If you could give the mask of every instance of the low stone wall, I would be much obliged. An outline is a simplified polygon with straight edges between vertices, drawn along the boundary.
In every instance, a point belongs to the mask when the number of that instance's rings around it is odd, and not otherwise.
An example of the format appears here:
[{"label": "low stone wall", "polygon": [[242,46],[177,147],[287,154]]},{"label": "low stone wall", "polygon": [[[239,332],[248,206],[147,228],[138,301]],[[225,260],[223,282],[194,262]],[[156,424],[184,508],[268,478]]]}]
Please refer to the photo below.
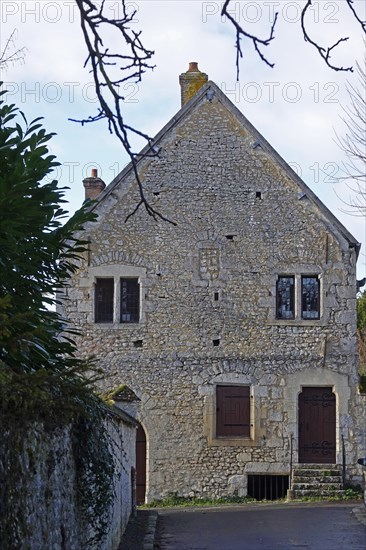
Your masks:
[{"label": "low stone wall", "polygon": [[[93,549],[93,545],[87,542],[93,531],[93,525],[89,525],[82,512],[78,498],[77,469],[73,448],[78,443],[72,440],[74,436],[70,426],[49,430],[43,424],[31,425],[19,438],[19,432],[15,437],[9,432],[3,435],[0,447],[0,482],[2,489],[0,499],[0,512],[3,522],[0,538],[0,547],[9,550],[37,549],[42,550],[80,550],[84,548]],[[118,412],[107,421],[108,432],[112,435],[116,468],[113,482],[115,497],[108,515],[109,530],[103,542],[99,542],[95,548],[99,550],[116,550],[134,506],[134,494],[132,469],[135,465],[135,439],[136,425],[132,418]],[[10,448],[18,440],[19,449]]]}]

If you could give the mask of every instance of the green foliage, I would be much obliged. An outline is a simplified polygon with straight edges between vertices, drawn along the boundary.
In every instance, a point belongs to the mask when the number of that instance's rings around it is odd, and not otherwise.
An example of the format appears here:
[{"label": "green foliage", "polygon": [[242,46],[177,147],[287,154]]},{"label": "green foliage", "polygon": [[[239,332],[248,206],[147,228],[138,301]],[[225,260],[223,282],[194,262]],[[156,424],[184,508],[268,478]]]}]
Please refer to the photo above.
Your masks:
[{"label": "green foliage", "polygon": [[363,336],[364,339],[366,339],[366,290],[364,290],[360,295],[357,300],[357,328]]},{"label": "green foliage", "polygon": [[67,328],[66,322],[55,310],[57,300],[55,292],[65,286],[87,249],[87,242],[76,237],[83,229],[84,224],[95,218],[86,204],[67,221],[67,212],[63,209],[65,188],[59,188],[56,180],[44,181],[58,164],[54,156],[49,154],[48,143],[52,136],[41,127],[40,118],[28,123],[24,115],[13,105],[8,105],[2,100],[4,92],[0,92],[0,371],[0,429],[7,437],[0,446],[0,482],[4,490],[0,499],[0,531],[5,534],[0,546],[13,548],[15,522],[20,539],[22,534],[18,511],[22,509],[22,495],[17,488],[20,475],[26,476],[26,472],[16,467],[23,450],[22,443],[28,427],[40,425],[46,430],[72,424],[74,443],[73,448],[77,472],[79,502],[87,522],[94,527],[94,541],[86,541],[90,549],[102,539],[107,529],[106,517],[113,497],[113,485],[114,461],[104,421],[107,406],[94,394],[94,383],[99,375],[92,361],[83,361],[76,356],[77,349],[72,337],[75,332]]},{"label": "green foliage", "polygon": [[102,540],[109,527],[109,511],[114,498],[114,491],[111,481],[114,475],[114,463],[111,454],[111,447],[112,443],[103,424],[104,416],[103,409],[98,402],[97,406],[92,407],[88,416],[79,417],[78,421],[73,424],[73,453],[78,474],[77,481],[78,500],[84,516],[93,528],[93,534],[85,543],[85,548],[98,548],[98,543]]},{"label": "green foliage", "polygon": [[[64,224],[67,213],[60,205],[64,203],[64,188],[58,188],[56,180],[42,184],[42,180],[58,165],[53,155],[48,154],[48,142],[53,134],[46,134],[38,119],[28,124],[24,115],[13,105],[6,105],[0,101],[0,252],[0,361],[3,368],[17,374],[32,373],[41,369],[63,374],[79,365],[80,361],[75,358],[75,345],[69,337],[60,339],[59,334],[65,330],[64,322],[56,312],[49,308],[56,304],[55,291],[64,286],[71,273],[75,272],[77,261],[85,251],[85,242],[77,239],[74,234],[82,229],[83,225],[93,218],[85,205]],[[21,117],[25,130],[16,120]]]},{"label": "green foliage", "polygon": [[359,369],[360,381],[359,388],[361,393],[366,393],[366,292],[365,290],[358,296],[357,303],[357,339],[359,359]]},{"label": "green foliage", "polygon": [[363,490],[361,486],[357,485],[358,486],[347,486],[344,491],[344,494],[343,499],[346,500],[358,500],[363,498]]}]

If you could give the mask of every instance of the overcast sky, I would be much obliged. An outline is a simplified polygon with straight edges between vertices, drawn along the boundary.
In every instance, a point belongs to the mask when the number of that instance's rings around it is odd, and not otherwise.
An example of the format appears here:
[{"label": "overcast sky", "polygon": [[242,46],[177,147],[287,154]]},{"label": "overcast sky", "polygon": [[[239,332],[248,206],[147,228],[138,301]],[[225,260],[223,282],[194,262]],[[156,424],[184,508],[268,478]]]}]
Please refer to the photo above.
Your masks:
[{"label": "overcast sky", "polygon": [[[267,58],[276,65],[273,69],[261,62],[250,43],[242,41],[244,56],[240,65],[240,81],[236,81],[234,34],[231,24],[220,17],[222,2],[191,0],[143,1],[127,2],[129,9],[137,12],[133,29],[141,30],[144,46],[155,51],[152,62],[156,65],[155,70],[145,74],[142,83],[125,85],[125,114],[127,123],[152,136],[180,109],[179,73],[187,71],[189,61],[197,61],[200,69],[221,88],[251,122],[362,244],[358,273],[359,278],[365,276],[366,219],[345,214],[351,192],[338,179],[345,158],[335,142],[335,131],[341,135],[345,129],[341,120],[342,110],[349,102],[345,87],[347,81],[356,84],[356,74],[331,71],[327,68],[317,52],[302,37],[300,25],[300,11],[305,1],[267,0],[232,1],[231,12],[251,32],[267,38],[275,10],[279,12],[274,41],[265,50]],[[96,106],[90,75],[84,67],[85,50],[76,7],[72,0],[1,0],[1,51],[13,29],[17,29],[16,46],[27,48],[24,64],[11,66],[2,76],[8,90],[7,99],[21,107],[29,120],[43,115],[46,130],[58,133],[52,142],[51,149],[61,163],[57,176],[61,184],[71,187],[67,196],[71,213],[82,203],[84,196],[82,180],[96,166],[107,185],[127,162],[117,138],[109,136],[105,122],[82,126],[67,120],[95,114]],[[332,61],[341,66],[354,65],[357,59],[362,64],[364,48],[360,26],[353,18],[344,0],[314,1],[312,10],[308,14],[309,32],[325,46],[329,46],[342,37],[351,36],[333,52]],[[118,15],[119,0],[106,0],[106,9],[112,15]],[[111,34],[108,45],[112,51],[122,51],[123,47]],[[365,20],[365,1],[355,0],[354,6]]]}]

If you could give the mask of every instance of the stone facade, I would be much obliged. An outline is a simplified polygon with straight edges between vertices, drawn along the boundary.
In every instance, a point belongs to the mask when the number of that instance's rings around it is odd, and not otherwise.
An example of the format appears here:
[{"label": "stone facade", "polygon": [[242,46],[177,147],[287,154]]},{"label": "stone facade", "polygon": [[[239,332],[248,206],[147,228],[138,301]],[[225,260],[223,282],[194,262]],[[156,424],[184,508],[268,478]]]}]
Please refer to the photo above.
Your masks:
[{"label": "stone facade", "polygon": [[[74,277],[71,287],[65,290],[62,312],[83,334],[78,341],[80,356],[96,355],[105,373],[104,387],[110,389],[126,383],[140,399],[138,416],[147,436],[147,501],[172,493],[212,497],[247,493],[247,474],[290,474],[290,440],[293,436],[293,463],[298,461],[298,396],[304,386],[331,387],[336,397],[336,463],[342,464],[342,435],[345,442],[347,477],[356,482],[361,479],[361,468],[356,465],[360,444],[364,444],[363,419],[365,405],[358,393],[356,342],[356,260],[359,244],[315,196],[213,82],[207,82],[154,139],[159,155],[139,160],[139,171],[149,203],[176,225],[151,219],[142,208],[125,223],[139,199],[131,167],[127,167],[101,194],[95,209],[99,221],[86,227],[91,249]],[[218,385],[250,386],[250,435],[246,437],[218,437],[216,433],[216,389]],[[119,278],[137,278],[141,290],[140,322],[120,324]],[[111,323],[95,323],[95,283],[98,278],[114,278],[114,317]],[[301,319],[301,279],[302,275],[316,275],[320,282],[320,319]],[[292,275],[295,281],[294,320],[276,319],[276,285],[279,275]]]}]

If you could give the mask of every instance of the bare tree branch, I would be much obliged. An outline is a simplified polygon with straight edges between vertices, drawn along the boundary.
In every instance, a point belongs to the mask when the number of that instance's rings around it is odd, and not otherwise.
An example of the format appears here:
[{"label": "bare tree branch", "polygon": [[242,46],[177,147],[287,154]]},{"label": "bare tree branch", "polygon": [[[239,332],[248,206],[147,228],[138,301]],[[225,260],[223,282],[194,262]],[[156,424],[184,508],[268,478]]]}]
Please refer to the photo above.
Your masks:
[{"label": "bare tree branch", "polygon": [[[348,202],[343,201],[352,210],[344,210],[346,212],[362,216],[366,216],[366,69],[357,63],[356,68],[359,78],[359,87],[348,83],[347,88],[348,95],[350,99],[350,106],[343,108],[345,115],[342,119],[346,126],[346,132],[344,136],[340,137],[336,133],[336,140],[339,146],[346,155],[348,162],[344,164],[344,175],[338,179],[345,181],[351,193],[350,198]],[[366,64],[366,56],[364,60]]]},{"label": "bare tree branch", "polygon": [[[146,70],[151,70],[155,67],[149,63],[154,52],[145,48],[141,41],[141,32],[136,32],[131,29],[136,12],[127,13],[125,0],[120,0],[121,15],[118,19],[107,17],[104,10],[105,0],[98,4],[92,0],[75,0],[80,13],[80,22],[88,54],[84,67],[89,66],[94,82],[99,105],[97,114],[81,120],[69,119],[82,124],[106,120],[108,124],[109,131],[117,136],[130,159],[140,195],[140,200],[132,213],[127,216],[126,221],[142,206],[154,220],[160,219],[175,224],[153,208],[146,198],[138,170],[138,159],[142,156],[133,151],[130,142],[129,134],[134,134],[144,138],[148,142],[149,150],[145,156],[157,156],[158,152],[154,146],[152,138],[140,131],[126,124],[122,113],[124,98],[120,91],[121,85],[127,81],[140,82]],[[120,48],[126,48],[122,53],[112,53],[103,43],[102,30],[117,30],[121,39]]]},{"label": "bare tree branch", "polygon": [[301,26],[303,33],[304,39],[316,48],[320,55],[328,66],[332,69],[336,71],[348,71],[353,72],[353,66],[345,68],[343,67],[339,67],[330,63],[331,53],[340,43],[348,41],[349,37],[341,38],[335,43],[331,46],[327,48],[322,47],[317,43],[311,39],[306,29],[305,18],[306,14],[308,10],[312,5],[312,0],[308,0],[302,11],[301,16]]},{"label": "bare tree branch", "polygon": [[[274,63],[269,62],[267,58],[261,50],[261,46],[268,46],[275,39],[274,32],[278,17],[278,12],[276,12],[270,30],[269,38],[263,39],[247,31],[228,10],[232,0],[225,0],[220,16],[226,16],[234,27],[236,35],[235,41],[236,55],[236,59],[237,79],[239,79],[239,63],[243,55],[241,39],[245,38],[252,42],[254,48],[261,60],[269,66],[274,68]],[[307,29],[306,18],[307,12],[313,5],[313,0],[307,0],[301,12],[301,29],[303,34],[304,40],[313,46],[318,52],[328,67],[336,71],[344,71],[353,72],[353,66],[346,67],[340,66],[331,62],[331,57],[335,50],[340,44],[349,40],[349,37],[343,37],[338,39],[335,43],[330,46],[325,47],[312,39]],[[366,22],[361,19],[354,6],[354,0],[345,0],[355,19],[361,25],[363,32],[366,32]]]},{"label": "bare tree branch", "polygon": [[24,60],[26,53],[26,48],[24,47],[17,49],[12,52],[11,50],[16,47],[17,30],[14,29],[7,40],[4,48],[2,52],[0,52],[0,68],[4,70],[8,69],[9,64],[14,64],[20,62],[21,64]]},{"label": "bare tree branch", "polygon": [[221,13],[221,16],[226,16],[231,22],[234,26],[236,31],[236,43],[235,45],[237,53],[236,59],[237,79],[239,81],[239,71],[240,73],[239,64],[240,58],[244,57],[241,47],[241,36],[248,39],[252,41],[254,47],[261,60],[265,62],[269,66],[272,68],[274,67],[274,63],[270,63],[260,49],[260,45],[264,46],[268,46],[274,38],[274,31],[278,16],[278,12],[275,13],[275,17],[270,30],[270,36],[266,39],[262,39],[254,35],[249,33],[245,30],[243,28],[228,11],[228,7],[231,1],[232,0],[225,0]]},{"label": "bare tree branch", "polygon": [[354,0],[346,0],[347,3],[355,18],[360,24],[365,34],[366,34],[366,21],[362,21],[359,17],[356,11],[353,6],[354,2]]}]

